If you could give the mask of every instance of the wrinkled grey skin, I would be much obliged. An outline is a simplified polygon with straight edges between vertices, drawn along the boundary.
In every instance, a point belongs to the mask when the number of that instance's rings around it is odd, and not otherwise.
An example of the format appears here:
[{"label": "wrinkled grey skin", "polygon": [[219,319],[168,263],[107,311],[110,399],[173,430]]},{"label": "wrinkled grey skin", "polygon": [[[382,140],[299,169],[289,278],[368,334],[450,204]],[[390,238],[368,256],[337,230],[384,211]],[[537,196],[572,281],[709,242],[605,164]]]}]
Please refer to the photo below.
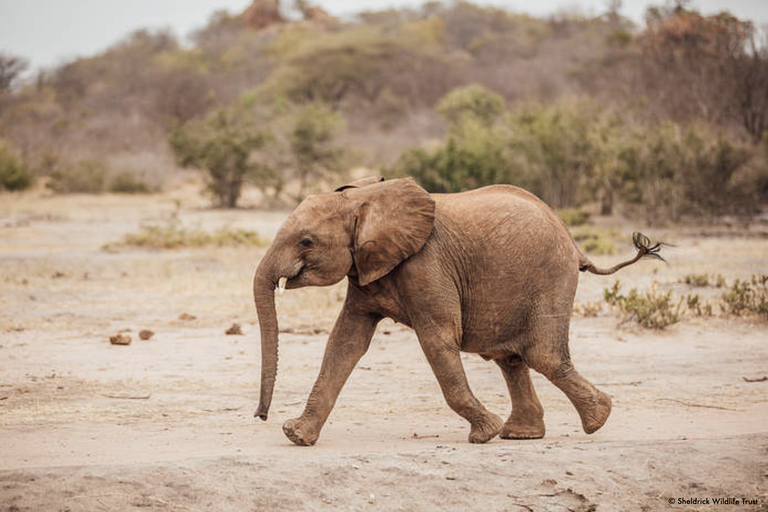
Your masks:
[{"label": "wrinkled grey skin", "polygon": [[[602,426],[611,412],[611,398],[582,377],[571,362],[568,344],[569,321],[580,269],[606,275],[641,258],[644,254],[610,269],[597,269],[578,249],[567,229],[548,206],[533,195],[513,186],[498,185],[456,194],[429,194],[410,179],[385,181],[375,177],[347,185],[334,192],[309,197],[288,217],[256,271],[253,287],[261,330],[262,348],[261,396],[256,416],[266,421],[277,372],[278,326],[273,298],[281,278],[287,279],[286,289],[330,285],[348,278],[347,298],[328,340],[321,369],[301,417],[286,421],[282,429],[290,440],[299,445],[314,445],[348,376],[368,348],[377,323],[385,316],[413,328],[450,407],[470,423],[469,442],[484,443],[499,434],[502,438],[541,438],[545,433],[543,410],[530,379],[529,368],[540,372],[565,393],[578,411],[585,431],[590,434]],[[500,366],[511,397],[512,411],[506,422],[483,406],[469,389],[459,351],[476,353]]]}]

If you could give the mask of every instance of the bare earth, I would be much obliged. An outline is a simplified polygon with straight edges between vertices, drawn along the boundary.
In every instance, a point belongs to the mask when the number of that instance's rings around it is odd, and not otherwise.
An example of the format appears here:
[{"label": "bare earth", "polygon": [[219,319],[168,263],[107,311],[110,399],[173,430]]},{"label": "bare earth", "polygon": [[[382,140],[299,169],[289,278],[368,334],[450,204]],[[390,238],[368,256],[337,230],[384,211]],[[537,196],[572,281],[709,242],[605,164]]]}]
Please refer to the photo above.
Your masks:
[{"label": "bare earth", "polygon": [[[346,385],[316,447],[294,447],[281,432],[282,421],[300,414],[321,362],[325,339],[343,299],[345,286],[289,292],[277,302],[282,330],[279,374],[269,422],[252,418],[258,400],[259,342],[257,319],[250,294],[251,278],[264,248],[215,248],[177,251],[103,250],[102,246],[138,229],[141,222],[164,222],[181,203],[179,217],[185,224],[210,229],[226,226],[254,229],[271,238],[286,214],[253,210],[223,211],[205,209],[193,189],[152,197],[82,197],[0,196],[0,511],[213,510],[481,510],[485,511],[768,510],[768,382],[746,382],[768,375],[768,326],[754,318],[690,318],[664,331],[652,332],[624,323],[606,307],[595,317],[574,316],[571,331],[571,354],[579,371],[613,397],[613,414],[600,432],[584,435],[576,412],[562,393],[538,374],[533,378],[546,413],[547,435],[543,440],[467,444],[468,425],[448,408],[412,331],[388,321],[381,325],[368,352]],[[768,239],[759,236],[703,237],[693,231],[667,232],[644,228],[648,234],[665,237],[679,246],[667,251],[669,265],[645,261],[617,274],[625,289],[658,283],[659,289],[717,297],[722,290],[694,290],[676,281],[687,273],[722,273],[729,281],[768,271]],[[510,407],[503,379],[496,366],[468,353],[463,359],[474,392],[490,409],[506,417]],[[577,304],[597,303],[614,279],[582,274]],[[617,255],[594,258],[599,265],[614,262],[633,252],[628,241]],[[110,345],[108,337],[128,328],[131,345]],[[712,505],[712,498],[735,498],[741,505]],[[232,323],[241,323],[244,336],[224,334]],[[679,504],[677,499],[710,498],[710,504]],[[156,332],[149,341],[138,339],[142,328]],[[628,236],[634,226],[619,227]]]}]

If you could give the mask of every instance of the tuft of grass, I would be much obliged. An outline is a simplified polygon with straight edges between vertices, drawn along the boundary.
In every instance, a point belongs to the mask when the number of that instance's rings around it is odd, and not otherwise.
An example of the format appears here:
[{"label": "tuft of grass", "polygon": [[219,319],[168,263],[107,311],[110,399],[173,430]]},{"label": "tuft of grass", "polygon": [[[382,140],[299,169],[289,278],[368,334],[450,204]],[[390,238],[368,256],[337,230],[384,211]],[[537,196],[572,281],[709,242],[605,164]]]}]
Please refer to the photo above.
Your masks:
[{"label": "tuft of grass", "polygon": [[559,210],[556,212],[559,218],[569,227],[575,227],[582,226],[588,222],[590,218],[590,213],[581,209],[571,208]]},{"label": "tuft of grass", "polygon": [[687,274],[678,281],[680,282],[695,287],[712,287],[721,288],[726,286],[726,279],[720,274],[715,275],[705,274]]},{"label": "tuft of grass", "polygon": [[620,291],[620,281],[615,281],[612,287],[604,290],[604,298],[607,303],[618,308],[621,312],[625,314],[628,320],[633,320],[643,327],[653,329],[663,329],[680,321],[682,315],[681,311],[683,303],[683,298],[676,302],[673,298],[672,292],[662,293],[658,292],[654,283],[651,289],[643,293],[634,288],[624,295]]},{"label": "tuft of grass", "polygon": [[579,303],[575,304],[573,310],[574,314],[586,318],[593,317],[597,317],[602,311],[602,305],[600,302],[588,301],[590,302]]},{"label": "tuft of grass", "polygon": [[730,288],[721,297],[721,301],[720,306],[724,313],[728,314],[741,315],[745,313],[751,313],[756,314],[765,320],[768,320],[768,275],[763,274],[759,275],[754,275],[748,280],[741,281],[737,279]]},{"label": "tuft of grass", "polygon": [[242,229],[222,228],[212,233],[207,232],[198,228],[193,229],[182,227],[178,221],[173,220],[164,225],[147,224],[140,226],[139,232],[126,234],[122,241],[104,246],[105,250],[129,246],[146,248],[165,249],[195,248],[211,246],[223,247],[228,246],[253,246],[262,247],[269,244],[256,232]]}]

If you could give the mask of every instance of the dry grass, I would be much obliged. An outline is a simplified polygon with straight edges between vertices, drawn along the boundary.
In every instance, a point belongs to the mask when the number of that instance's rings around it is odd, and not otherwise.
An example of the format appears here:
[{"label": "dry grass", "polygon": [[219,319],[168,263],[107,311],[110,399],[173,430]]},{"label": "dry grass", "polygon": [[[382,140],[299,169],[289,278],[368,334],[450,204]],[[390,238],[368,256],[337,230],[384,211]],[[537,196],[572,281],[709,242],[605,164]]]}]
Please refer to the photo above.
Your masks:
[{"label": "dry grass", "polygon": [[230,247],[245,246],[264,247],[269,244],[255,231],[237,228],[223,227],[211,233],[199,228],[190,228],[182,226],[177,220],[173,219],[165,224],[143,224],[137,232],[125,234],[121,242],[106,244],[102,247],[106,250],[113,250],[123,247],[134,247],[160,249],[198,248],[211,246],[218,247]]}]

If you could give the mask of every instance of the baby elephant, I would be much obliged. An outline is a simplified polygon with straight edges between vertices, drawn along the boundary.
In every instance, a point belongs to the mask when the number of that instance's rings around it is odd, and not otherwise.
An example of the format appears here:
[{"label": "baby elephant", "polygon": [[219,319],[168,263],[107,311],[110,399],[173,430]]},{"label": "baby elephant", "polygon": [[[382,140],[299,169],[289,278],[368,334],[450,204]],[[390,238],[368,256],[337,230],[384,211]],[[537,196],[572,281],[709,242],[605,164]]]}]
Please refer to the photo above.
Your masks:
[{"label": "baby elephant", "polygon": [[[348,376],[368,348],[378,322],[386,316],[414,329],[449,406],[470,423],[469,442],[484,443],[498,435],[506,439],[528,439],[544,437],[543,410],[530,379],[529,368],[541,373],[566,394],[579,413],[585,433],[595,432],[606,422],[611,410],[611,398],[579,374],[570,359],[568,342],[569,324],[579,270],[606,276],[645,257],[658,257],[659,244],[652,246],[644,235],[634,234],[637,256],[608,269],[597,268],[578,248],[568,230],[551,209],[533,194],[513,186],[497,185],[455,194],[429,194],[410,178],[387,181],[370,177],[306,199],[289,215],[255,273],[253,288],[261,332],[262,354],[260,402],[255,416],[267,420],[277,371],[278,330],[273,292],[308,286],[328,286],[348,278],[346,301],[328,340],[321,369],[301,417],[286,421],[282,429],[290,440],[299,445],[314,445]],[[511,397],[512,411],[506,422],[485,408],[469,389],[459,351],[475,353],[501,367]]]}]

